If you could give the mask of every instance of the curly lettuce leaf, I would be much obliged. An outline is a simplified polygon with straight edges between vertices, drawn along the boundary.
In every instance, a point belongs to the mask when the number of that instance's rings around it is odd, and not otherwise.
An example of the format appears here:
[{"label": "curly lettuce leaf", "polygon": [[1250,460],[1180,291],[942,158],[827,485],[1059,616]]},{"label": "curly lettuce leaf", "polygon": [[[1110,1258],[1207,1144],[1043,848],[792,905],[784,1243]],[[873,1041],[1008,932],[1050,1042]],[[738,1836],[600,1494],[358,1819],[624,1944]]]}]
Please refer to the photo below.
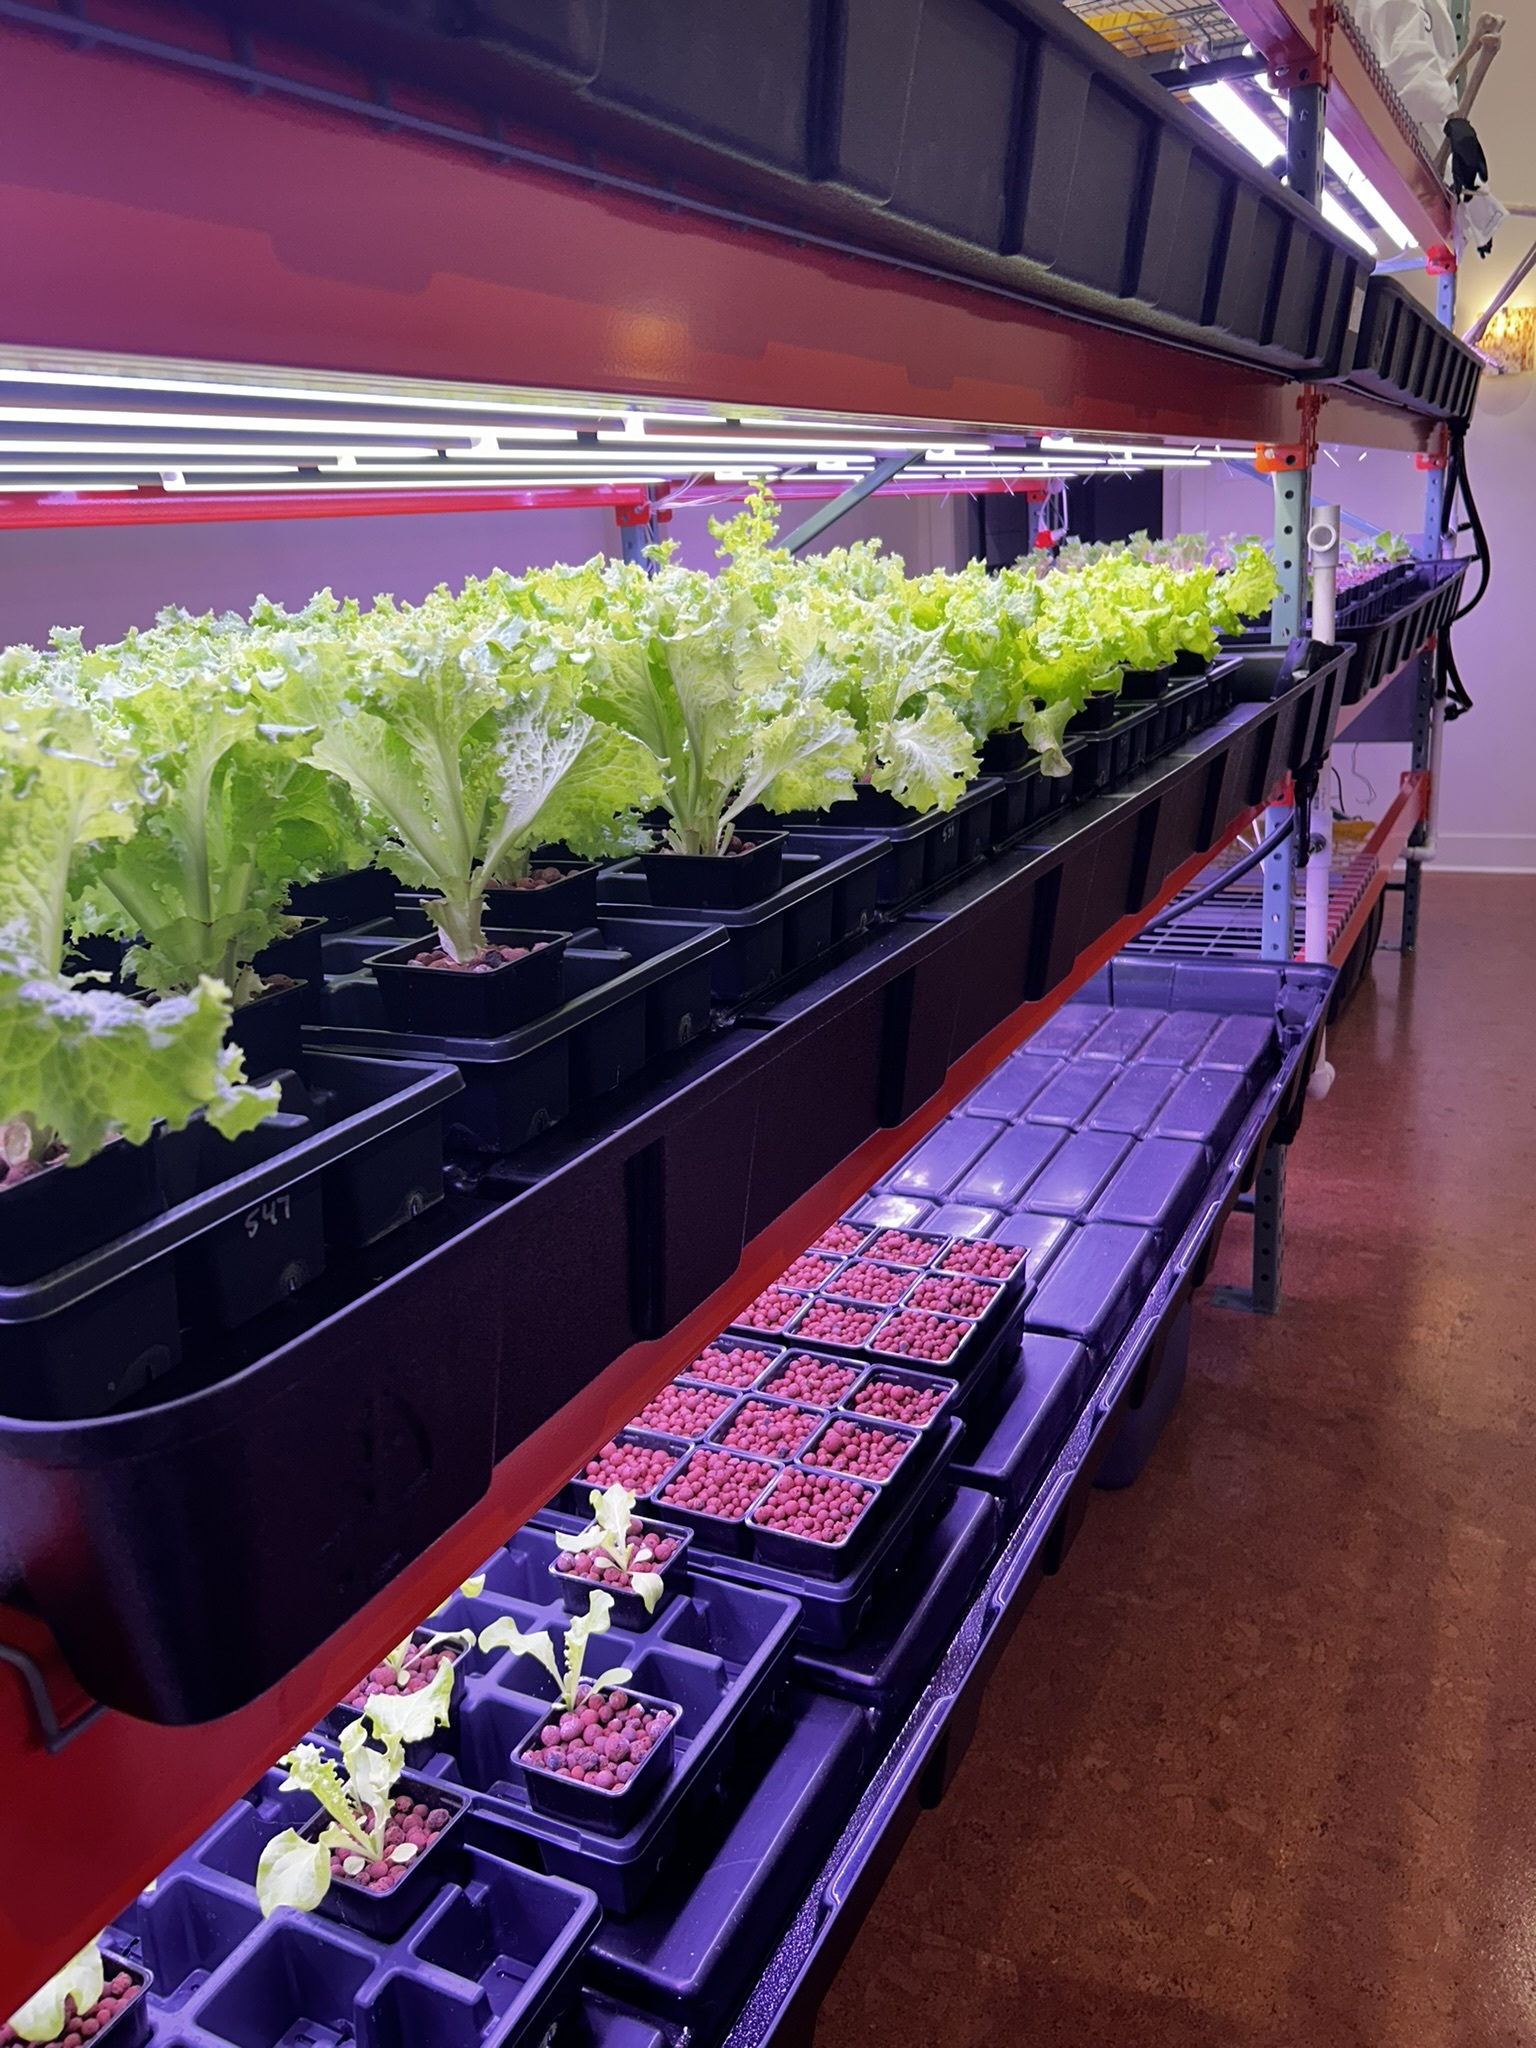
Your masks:
[{"label": "curly lettuce leaf", "polygon": [[52,2042],[63,2034],[67,2023],[66,2000],[72,2000],[74,2016],[83,2018],[102,1997],[104,1986],[104,1967],[98,1944],[93,1942],[79,1952],[10,2017],[9,2024],[23,2040],[38,2043]]},{"label": "curly lettuce leaf", "polygon": [[25,953],[23,936],[14,929],[0,933],[0,1125],[23,1116],[54,1132],[77,1166],[117,1136],[135,1144],[146,1142],[157,1121],[180,1130],[197,1109],[227,1138],[249,1130],[278,1108],[278,1088],[244,1086],[241,1055],[222,1043],[229,1016],[227,990],[205,978],[191,995],[149,1004],[47,974]]}]

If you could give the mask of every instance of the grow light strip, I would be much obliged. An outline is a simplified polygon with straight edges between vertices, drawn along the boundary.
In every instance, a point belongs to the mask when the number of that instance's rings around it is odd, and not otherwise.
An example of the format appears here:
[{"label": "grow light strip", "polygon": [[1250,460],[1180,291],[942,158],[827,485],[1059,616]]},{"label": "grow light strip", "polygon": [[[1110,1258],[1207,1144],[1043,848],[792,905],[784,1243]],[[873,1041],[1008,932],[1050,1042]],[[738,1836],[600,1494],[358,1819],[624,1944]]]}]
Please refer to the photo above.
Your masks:
[{"label": "grow light strip", "polygon": [[1261,165],[1268,166],[1285,155],[1284,144],[1255,110],[1225,80],[1213,83],[1188,87],[1188,94],[1217,126],[1221,128]]}]

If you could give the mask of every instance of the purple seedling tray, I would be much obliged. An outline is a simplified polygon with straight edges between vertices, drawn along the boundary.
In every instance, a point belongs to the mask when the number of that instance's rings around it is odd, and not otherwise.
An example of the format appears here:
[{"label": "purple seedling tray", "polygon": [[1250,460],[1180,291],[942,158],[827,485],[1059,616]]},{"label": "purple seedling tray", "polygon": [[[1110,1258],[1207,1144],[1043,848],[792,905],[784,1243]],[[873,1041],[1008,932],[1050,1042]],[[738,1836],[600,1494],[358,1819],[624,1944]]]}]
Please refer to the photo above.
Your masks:
[{"label": "purple seedling tray", "polygon": [[1155,1009],[1127,1005],[1116,1006],[1100,1025],[1078,1047],[1075,1056],[1080,1059],[1108,1061],[1122,1063],[1135,1059],[1163,1019],[1163,1013]]},{"label": "purple seedling tray", "polygon": [[987,1238],[1002,1212],[996,1208],[951,1201],[938,1210],[930,1220],[946,1236],[964,1238]]},{"label": "purple seedling tray", "polygon": [[1061,1060],[1021,1055],[1016,1055],[1005,1060],[997,1070],[960,1105],[960,1113],[968,1117],[1000,1119],[1009,1124],[1021,1117],[1038,1094],[1061,1070]]},{"label": "purple seedling tray", "polygon": [[[786,1463],[795,1460],[826,1419],[827,1404],[814,1404],[777,1397],[758,1391],[746,1393],[716,1424],[705,1441],[710,1446],[734,1451],[742,1456],[775,1463]],[[787,1418],[797,1416],[803,1419],[803,1432],[793,1444],[786,1442],[770,1448],[731,1444],[726,1441],[728,1434],[742,1424],[746,1410],[753,1405]]]},{"label": "purple seedling tray", "polygon": [[1203,1146],[1186,1141],[1147,1139],[1135,1147],[1094,1203],[1090,1220],[1133,1226],[1154,1231],[1163,1249],[1168,1249],[1185,1228],[1210,1182],[1211,1174]]},{"label": "purple seedling tray", "polygon": [[1139,1062],[1125,1069],[1107,1093],[1102,1098],[1088,1120],[1088,1129],[1095,1132],[1119,1132],[1135,1136],[1144,1135],[1178,1084],[1179,1070],[1168,1066],[1146,1065]]},{"label": "purple seedling tray", "polygon": [[[897,1229],[917,1230],[934,1214],[935,1204],[911,1197],[877,1191],[849,1212],[852,1219],[870,1225],[873,1230]],[[867,1242],[861,1251],[868,1254]]]},{"label": "purple seedling tray", "polygon": [[221,2048],[253,2041],[337,2042],[351,2039],[474,2043],[476,2048],[536,2048],[563,2007],[601,1911],[591,1892],[523,1867],[504,1852],[507,1840],[489,1841],[476,1813],[465,1816],[444,1856],[449,1876],[400,1940],[382,1944],[319,1916],[283,1909],[263,1921],[253,1884],[261,1849],[274,1833],[301,1821],[314,1804],[303,1794],[278,1792],[283,1773],[275,1769],[180,1858],[113,1925],[129,1946],[126,1967],[154,1970],[156,2036],[184,2048]]},{"label": "purple seedling tray", "polygon": [[1028,1305],[1028,1329],[1079,1338],[1099,1363],[1106,1359],[1128,1326],[1156,1268],[1158,1252],[1153,1232],[1095,1221],[1077,1230]]},{"label": "purple seedling tray", "polygon": [[953,1117],[938,1125],[885,1179],[884,1186],[892,1192],[932,1199],[947,1195],[962,1180],[969,1167],[1003,1126],[973,1115]]},{"label": "purple seedling tray", "polygon": [[1057,1077],[1037,1095],[1025,1113],[1029,1122],[1075,1129],[1086,1123],[1093,1110],[1118,1076],[1120,1070],[1110,1062],[1070,1062]]},{"label": "purple seedling tray", "polygon": [[1185,1076],[1159,1114],[1148,1135],[1204,1144],[1212,1163],[1226,1150],[1237,1130],[1254,1091],[1254,1083],[1246,1073],[1220,1068],[1197,1068]]},{"label": "purple seedling tray", "polygon": [[1219,1019],[1210,1013],[1192,1010],[1172,1012],[1166,1015],[1136,1056],[1138,1065],[1156,1064],[1181,1068],[1192,1065],[1218,1026]]},{"label": "purple seedling tray", "polygon": [[1266,1073],[1274,1066],[1278,1049],[1273,1017],[1239,1014],[1226,1017],[1190,1063],[1193,1069],[1217,1068],[1237,1071],[1256,1076]]},{"label": "purple seedling tray", "polygon": [[991,1234],[997,1242],[1021,1247],[1026,1253],[1026,1270],[1030,1287],[1035,1290],[1071,1235],[1073,1226],[1068,1219],[1022,1211],[1002,1219]]},{"label": "purple seedling tray", "polygon": [[[428,1774],[471,1789],[484,1810],[495,1811],[529,1840],[529,1854],[553,1873],[592,1887],[609,1911],[633,1912],[680,1842],[688,1843],[690,1818],[711,1804],[739,1734],[769,1712],[790,1669],[798,1611],[792,1598],[704,1572],[696,1550],[689,1590],[671,1601],[642,1636],[614,1627],[589,1644],[588,1674],[621,1665],[633,1673],[626,1690],[676,1704],[683,1716],[675,1732],[672,1769],[659,1797],[620,1835],[602,1835],[532,1807],[512,1758],[549,1715],[555,1684],[533,1659],[495,1652],[468,1678],[461,1707]],[[547,1627],[558,1642],[568,1618],[560,1608],[528,1602],[525,1590],[545,1587],[556,1527],[575,1533],[577,1518],[544,1512],[497,1555],[479,1597],[455,1596],[444,1619],[478,1629],[506,1615],[525,1633]]]},{"label": "purple seedling tray", "polygon": [[1021,1051],[1031,1056],[1071,1057],[1094,1030],[1113,1014],[1112,1006],[1084,1001],[1069,1001],[1036,1031]]}]

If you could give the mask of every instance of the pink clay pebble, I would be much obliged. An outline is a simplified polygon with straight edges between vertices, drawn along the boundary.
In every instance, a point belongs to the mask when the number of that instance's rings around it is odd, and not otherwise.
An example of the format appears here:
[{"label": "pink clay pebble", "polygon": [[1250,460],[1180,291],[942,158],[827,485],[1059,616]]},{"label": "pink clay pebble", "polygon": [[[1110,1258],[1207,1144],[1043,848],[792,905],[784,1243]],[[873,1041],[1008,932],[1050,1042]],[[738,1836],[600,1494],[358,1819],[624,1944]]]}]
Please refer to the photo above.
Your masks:
[{"label": "pink clay pebble", "polygon": [[888,1230],[881,1233],[865,1250],[866,1257],[909,1266],[920,1267],[929,1265],[942,1246],[944,1240],[895,1230]]},{"label": "pink clay pebble", "polygon": [[815,1431],[820,1419],[815,1412],[801,1407],[783,1406],[764,1400],[749,1400],[743,1404],[720,1439],[730,1447],[760,1456],[782,1458],[792,1457]]},{"label": "pink clay pebble", "polygon": [[728,1395],[703,1387],[693,1387],[674,1381],[660,1391],[634,1419],[635,1426],[683,1437],[701,1437],[717,1422],[731,1404]]},{"label": "pink clay pebble", "polygon": [[767,1499],[754,1511],[753,1520],[761,1526],[826,1544],[842,1543],[876,1496],[868,1489],[842,1477],[792,1470],[782,1473]]},{"label": "pink clay pebble", "polygon": [[805,1354],[789,1357],[765,1383],[764,1390],[784,1399],[808,1402],[814,1405],[828,1406],[840,1399],[857,1377],[857,1368]]},{"label": "pink clay pebble", "polygon": [[618,1482],[638,1496],[651,1491],[674,1465],[679,1454],[662,1447],[628,1443],[615,1439],[604,1445],[596,1457],[588,1462],[583,1477],[591,1486],[603,1489]]},{"label": "pink clay pebble", "polygon": [[813,1253],[803,1253],[779,1276],[776,1285],[783,1288],[813,1291],[822,1286],[836,1270],[837,1263],[834,1259]]},{"label": "pink clay pebble", "polygon": [[902,1269],[868,1260],[861,1260],[846,1266],[838,1276],[833,1292],[839,1297],[885,1305],[891,1305],[898,1301],[912,1283],[913,1276],[910,1269]]},{"label": "pink clay pebble", "polygon": [[880,1351],[893,1355],[913,1357],[934,1363],[944,1363],[954,1354],[968,1333],[968,1324],[909,1309],[893,1314],[881,1328],[877,1342]]},{"label": "pink clay pebble", "polygon": [[1020,1249],[982,1240],[960,1241],[951,1246],[940,1262],[941,1271],[965,1273],[1002,1280],[1010,1278],[1022,1264],[1025,1255]]},{"label": "pink clay pebble", "polygon": [[774,1467],[722,1450],[702,1449],[695,1451],[682,1471],[669,1484],[660,1497],[663,1504],[673,1504],[729,1521],[742,1521],[771,1478]]},{"label": "pink clay pebble", "polygon": [[807,1300],[806,1294],[789,1292],[777,1286],[769,1286],[733,1320],[741,1327],[769,1331],[782,1331]]},{"label": "pink clay pebble", "polygon": [[796,1335],[809,1340],[843,1344],[855,1347],[863,1344],[880,1320],[880,1311],[845,1305],[825,1299],[817,1299],[797,1326]]},{"label": "pink clay pebble", "polygon": [[912,1308],[975,1319],[983,1315],[998,1293],[996,1284],[973,1276],[936,1273],[921,1279],[908,1299],[908,1305]]},{"label": "pink clay pebble", "polygon": [[847,1222],[839,1221],[829,1226],[810,1248],[814,1252],[836,1255],[847,1255],[860,1249],[868,1233],[865,1228]]},{"label": "pink clay pebble", "polygon": [[727,1339],[704,1350],[688,1369],[688,1377],[725,1387],[743,1388],[752,1384],[770,1363],[775,1353],[743,1346],[731,1346]]},{"label": "pink clay pebble", "polygon": [[916,1386],[881,1376],[875,1376],[863,1386],[853,1398],[851,1405],[856,1413],[919,1426],[931,1419],[943,1405],[949,1389],[941,1386]]},{"label": "pink clay pebble", "polygon": [[805,1458],[808,1464],[877,1482],[888,1480],[894,1473],[910,1447],[912,1439],[881,1429],[863,1426],[850,1421],[833,1420]]}]

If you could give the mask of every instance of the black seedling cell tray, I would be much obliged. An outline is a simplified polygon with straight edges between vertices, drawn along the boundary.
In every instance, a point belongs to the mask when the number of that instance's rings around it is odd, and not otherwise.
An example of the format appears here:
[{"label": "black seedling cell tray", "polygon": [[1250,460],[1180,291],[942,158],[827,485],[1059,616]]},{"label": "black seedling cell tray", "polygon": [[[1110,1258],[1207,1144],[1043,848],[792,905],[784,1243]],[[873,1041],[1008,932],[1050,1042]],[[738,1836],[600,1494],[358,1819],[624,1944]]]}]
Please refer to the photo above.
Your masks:
[{"label": "black seedling cell tray", "polygon": [[[726,936],[711,957],[711,990],[720,1003],[736,1004],[762,996],[768,989],[810,968],[840,942],[836,927],[839,901],[849,929],[840,936],[848,939],[869,924],[848,892],[856,877],[876,866],[880,850],[863,844],[839,847],[829,835],[817,834],[814,847],[791,834],[782,863],[783,883],[762,901],[737,909],[666,909],[667,918],[721,928]],[[605,869],[599,885],[604,917],[613,920],[654,915],[644,871],[638,859]],[[867,892],[868,877],[857,888]]]},{"label": "black seedling cell tray", "polygon": [[450,1137],[468,1150],[507,1154],[565,1118],[572,1104],[600,1098],[648,1064],[702,1037],[709,1029],[711,960],[728,944],[721,930],[685,919],[611,916],[606,910],[595,928],[578,934],[566,953],[567,999],[558,1009],[499,1038],[447,1037],[389,1030],[377,992],[366,972],[356,972],[366,948],[378,949],[379,932],[350,933],[327,943],[327,962],[344,970],[327,985],[326,1021],[306,1034],[310,1043],[392,1058],[447,1060],[460,1069],[465,1088],[451,1118]]},{"label": "black seedling cell tray", "polygon": [[1341,367],[1341,381],[1418,413],[1464,422],[1472,416],[1483,366],[1480,354],[1438,320],[1392,276],[1373,276],[1366,280],[1363,307],[1357,333]]},{"label": "black seedling cell tray", "polygon": [[[839,1649],[856,1640],[879,1586],[900,1566],[940,1497],[963,1430],[959,1421],[948,1421],[931,1432],[934,1447],[912,1470],[911,1480],[868,1510],[869,1540],[850,1558],[845,1576],[835,1577],[774,1562],[760,1547],[755,1536],[751,1557],[695,1549],[695,1577],[713,1576],[730,1583],[767,1587],[799,1603],[800,1640]],[[801,1542],[798,1548],[805,1551],[824,1548]]]},{"label": "black seedling cell tray", "polygon": [[0,1415],[57,1424],[119,1408],[179,1362],[186,1332],[234,1328],[285,1297],[324,1268],[326,1243],[353,1248],[441,1200],[442,1114],[460,1086],[452,1067],[386,1062],[317,1052],[283,1078],[283,1112],[231,1143],[197,1120],[152,1149],[167,1204],[149,1219],[37,1280],[0,1289]]},{"label": "black seedling cell tray", "polygon": [[[624,1689],[680,1707],[668,1781],[624,1832],[601,1836],[531,1807],[511,1759],[548,1716],[555,1685],[537,1661],[505,1651],[482,1656],[465,1674],[459,1706],[439,1754],[426,1766],[426,1776],[470,1788],[525,1838],[524,1858],[571,1882],[589,1884],[608,1911],[634,1912],[690,1830],[695,1816],[710,1805],[740,1733],[767,1714],[790,1673],[798,1613],[792,1598],[695,1570],[687,1593],[669,1601],[642,1634],[613,1628],[589,1643],[587,1676],[618,1666],[632,1671]],[[574,1530],[574,1518],[540,1516],[489,1563],[484,1591],[473,1599],[457,1593],[439,1618],[443,1626],[482,1629],[495,1619],[509,1617],[524,1634],[548,1628],[559,1656],[568,1615],[542,1599],[557,1526]]]}]

